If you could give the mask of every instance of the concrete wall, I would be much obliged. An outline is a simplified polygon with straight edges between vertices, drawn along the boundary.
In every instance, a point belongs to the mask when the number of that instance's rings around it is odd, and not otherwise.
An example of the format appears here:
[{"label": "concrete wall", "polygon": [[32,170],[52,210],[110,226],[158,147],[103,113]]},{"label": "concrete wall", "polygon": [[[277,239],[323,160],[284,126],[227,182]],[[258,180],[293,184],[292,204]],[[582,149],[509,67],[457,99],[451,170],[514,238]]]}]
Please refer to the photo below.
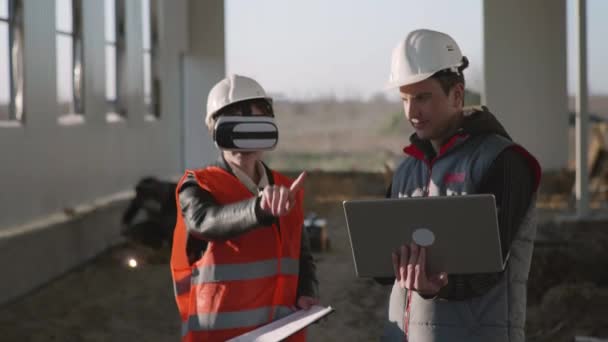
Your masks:
[{"label": "concrete wall", "polygon": [[119,242],[120,218],[128,202],[125,198],[121,200],[102,201],[101,205],[95,208],[90,207],[73,216],[67,216],[60,214],[53,215],[42,221],[25,226],[19,231],[0,231],[0,270],[3,274],[3,280],[0,284],[0,304],[4,303],[37,288],[97,255],[108,247]]},{"label": "concrete wall", "polygon": [[[55,1],[25,1],[24,11],[25,53],[25,122],[19,127],[0,127],[0,271],[8,281],[0,282],[0,303],[30,290],[90,258],[117,241],[120,216],[129,198],[128,190],[143,176],[172,177],[181,173],[184,163],[185,94],[197,95],[188,109],[201,113],[200,102],[207,88],[224,73],[223,1],[197,1],[181,0],[159,1],[161,104],[160,120],[146,120],[143,93],[141,1],[126,0],[126,66],[124,74],[126,82],[122,95],[127,111],[127,119],[121,122],[108,122],[106,118],[105,89],[104,0],[84,0],[83,21],[85,57],[85,107],[84,122],[71,125],[60,125],[56,91]],[[188,57],[196,72],[193,76],[185,72],[184,57],[191,43],[189,37],[194,37],[195,54]],[[202,151],[212,151],[211,141],[196,142]],[[206,57],[205,48],[209,41],[217,42],[211,48],[211,62]],[[76,208],[75,213],[66,214],[65,208]],[[188,25],[194,19],[198,24]],[[213,159],[203,153],[204,159]],[[183,79],[188,74],[188,83]]]},{"label": "concrete wall", "polygon": [[566,17],[564,0],[539,0],[535,1],[521,0],[487,0],[483,2],[484,52],[484,102],[499,118],[516,141],[522,144],[538,157],[544,169],[556,169],[565,167],[568,159],[567,110]]},{"label": "concrete wall", "polygon": [[[21,127],[0,127],[0,181],[2,185],[0,193],[0,229],[29,221],[68,207],[129,188],[143,175],[169,176],[177,173],[181,163],[179,151],[181,123],[179,95],[174,89],[180,89],[178,55],[185,45],[179,32],[170,32],[175,36],[163,41],[162,86],[162,110],[160,120],[147,122],[144,118],[141,28],[141,5],[139,1],[126,1],[126,37],[127,51],[126,86],[124,95],[128,118],[123,122],[110,123],[106,121],[104,92],[105,86],[105,69],[103,1],[84,1],[85,87],[85,105],[84,124],[59,125],[56,95],[55,18],[54,1],[25,1],[25,122]],[[175,17],[166,11],[163,23],[168,26],[185,19]],[[174,7],[185,6],[185,1],[172,1]]]}]

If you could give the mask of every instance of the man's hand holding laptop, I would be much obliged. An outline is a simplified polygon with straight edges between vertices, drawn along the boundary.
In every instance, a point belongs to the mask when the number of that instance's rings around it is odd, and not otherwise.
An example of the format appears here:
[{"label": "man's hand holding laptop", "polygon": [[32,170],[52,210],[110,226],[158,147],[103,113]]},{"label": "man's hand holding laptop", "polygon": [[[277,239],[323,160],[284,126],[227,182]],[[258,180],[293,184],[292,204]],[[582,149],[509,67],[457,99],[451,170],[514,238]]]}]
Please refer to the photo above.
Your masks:
[{"label": "man's hand holding laptop", "polygon": [[400,287],[406,289],[416,291],[424,297],[431,297],[437,295],[440,290],[448,284],[448,277],[445,271],[430,275],[426,274],[426,248],[418,245],[412,242],[411,244],[403,244],[398,252],[393,252],[392,257],[395,275]]}]

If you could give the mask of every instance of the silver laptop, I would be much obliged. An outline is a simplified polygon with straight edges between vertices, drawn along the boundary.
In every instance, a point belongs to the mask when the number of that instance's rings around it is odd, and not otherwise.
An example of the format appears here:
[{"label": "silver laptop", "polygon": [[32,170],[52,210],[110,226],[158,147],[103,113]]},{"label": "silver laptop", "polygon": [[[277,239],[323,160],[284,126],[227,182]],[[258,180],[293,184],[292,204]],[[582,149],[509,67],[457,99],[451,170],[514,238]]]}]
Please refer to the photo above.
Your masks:
[{"label": "silver laptop", "polygon": [[352,200],[343,202],[348,230],[357,277],[386,277],[394,275],[391,253],[398,250],[402,243],[414,242],[427,248],[427,273],[445,272],[449,274],[462,274],[499,272],[503,270],[506,260],[502,256],[494,195],[480,195],[364,200]]}]

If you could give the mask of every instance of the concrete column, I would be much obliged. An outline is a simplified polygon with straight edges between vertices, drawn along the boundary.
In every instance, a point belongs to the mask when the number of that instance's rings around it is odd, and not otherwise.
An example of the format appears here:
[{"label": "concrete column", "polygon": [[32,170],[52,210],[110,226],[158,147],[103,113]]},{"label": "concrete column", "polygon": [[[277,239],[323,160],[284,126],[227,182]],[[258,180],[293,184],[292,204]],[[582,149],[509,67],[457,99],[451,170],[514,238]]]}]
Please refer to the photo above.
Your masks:
[{"label": "concrete column", "polygon": [[578,0],[576,12],[576,41],[578,57],[577,74],[576,113],[576,133],[575,138],[576,150],[576,178],[575,185],[577,204],[577,215],[581,218],[587,217],[589,210],[589,182],[587,161],[588,159],[588,135],[589,131],[588,122],[588,104],[587,69],[586,0]]},{"label": "concrete column", "polygon": [[217,153],[204,123],[207,95],[212,86],[225,76],[224,10],[224,0],[203,1],[190,0],[188,12],[189,18],[189,49],[184,59],[184,117],[184,149],[185,167],[190,168],[200,167],[207,163],[212,161],[217,157]]},{"label": "concrete column", "polygon": [[516,142],[520,143],[538,158],[544,170],[564,168],[568,159],[568,130],[566,36],[566,8],[564,0],[539,0],[535,1],[519,0],[506,1],[500,0],[487,0],[483,2],[484,84],[483,101],[496,114]]}]

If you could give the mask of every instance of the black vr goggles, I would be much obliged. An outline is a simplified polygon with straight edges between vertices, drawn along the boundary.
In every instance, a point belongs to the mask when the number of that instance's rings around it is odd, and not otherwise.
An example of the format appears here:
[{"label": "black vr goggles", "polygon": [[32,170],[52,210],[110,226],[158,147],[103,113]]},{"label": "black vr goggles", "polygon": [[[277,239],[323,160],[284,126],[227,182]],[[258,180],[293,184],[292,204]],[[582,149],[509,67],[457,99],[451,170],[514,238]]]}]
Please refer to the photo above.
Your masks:
[{"label": "black vr goggles", "polygon": [[217,118],[213,133],[213,138],[217,147],[224,150],[239,151],[253,151],[272,150],[276,147],[278,140],[278,130],[273,117],[265,116],[230,116],[222,115]]}]

